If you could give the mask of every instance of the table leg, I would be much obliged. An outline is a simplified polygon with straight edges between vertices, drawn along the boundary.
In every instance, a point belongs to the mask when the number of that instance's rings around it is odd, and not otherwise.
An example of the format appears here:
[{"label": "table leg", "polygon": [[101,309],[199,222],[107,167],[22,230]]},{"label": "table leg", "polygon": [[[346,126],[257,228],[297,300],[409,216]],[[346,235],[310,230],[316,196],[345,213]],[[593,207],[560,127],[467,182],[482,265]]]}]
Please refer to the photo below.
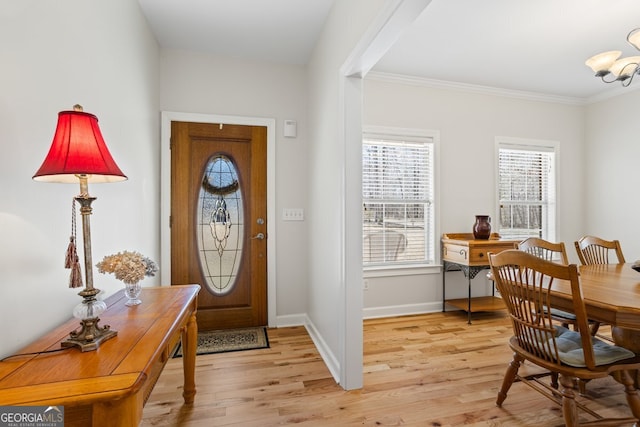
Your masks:
[{"label": "table leg", "polygon": [[184,380],[184,385],[183,396],[185,404],[189,404],[193,403],[196,392],[195,381],[195,371],[197,344],[198,339],[197,336],[198,327],[197,329],[196,314],[194,310],[185,328],[182,332],[183,360]]},{"label": "table leg", "polygon": [[640,354],[640,331],[623,328],[615,326],[612,326],[611,331],[613,340],[616,345],[623,347],[632,351],[637,354]]},{"label": "table leg", "polygon": [[467,274],[468,282],[468,312],[467,310],[468,316],[468,323],[470,326],[471,322],[471,293],[472,295],[471,288],[471,283],[472,277],[471,279],[471,274]]},{"label": "table leg", "polygon": [[460,267],[463,273],[468,281],[468,296],[467,300],[468,304],[468,311],[467,309],[468,317],[468,324],[471,324],[471,316],[472,310],[471,306],[472,294],[472,281],[476,276],[479,272],[486,268],[486,266],[465,266],[461,265]]},{"label": "table leg", "polygon": [[[633,351],[636,355],[640,354],[640,331],[636,330],[627,329],[615,326],[611,326],[611,332],[614,343],[619,346],[627,349]],[[640,388],[640,371],[634,371],[630,374],[634,376],[636,388]]]},{"label": "table leg", "polygon": [[445,283],[445,278],[447,270],[447,262],[443,260],[442,280],[442,312],[445,312],[446,298],[446,294],[445,288],[446,290]]},{"label": "table leg", "polygon": [[[108,425],[111,427],[134,427],[139,426],[142,417],[144,402],[144,397],[142,392],[137,392],[119,399],[96,402],[92,405],[91,416],[91,421],[82,425],[95,426],[101,426]],[[65,415],[65,421],[67,425],[74,425],[71,421],[66,419],[66,412]],[[38,424],[8,424],[11,425],[40,425]]]}]

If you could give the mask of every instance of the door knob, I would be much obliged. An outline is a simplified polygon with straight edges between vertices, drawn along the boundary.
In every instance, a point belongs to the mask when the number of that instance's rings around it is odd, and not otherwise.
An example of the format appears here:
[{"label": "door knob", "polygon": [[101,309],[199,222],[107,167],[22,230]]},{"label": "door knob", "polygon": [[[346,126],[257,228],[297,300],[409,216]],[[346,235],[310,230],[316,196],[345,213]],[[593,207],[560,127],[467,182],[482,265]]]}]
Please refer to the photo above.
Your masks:
[{"label": "door knob", "polygon": [[256,235],[251,238],[253,239],[257,239],[261,240],[265,239],[265,235],[263,233],[260,233],[256,234]]}]

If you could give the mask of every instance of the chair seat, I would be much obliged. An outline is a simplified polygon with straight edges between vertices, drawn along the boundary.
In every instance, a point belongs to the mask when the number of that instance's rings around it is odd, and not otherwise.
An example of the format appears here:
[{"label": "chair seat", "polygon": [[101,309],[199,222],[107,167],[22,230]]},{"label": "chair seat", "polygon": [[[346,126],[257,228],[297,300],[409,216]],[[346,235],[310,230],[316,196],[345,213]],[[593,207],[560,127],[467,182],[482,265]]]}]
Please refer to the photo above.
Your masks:
[{"label": "chair seat", "polygon": [[550,311],[551,315],[558,319],[565,319],[568,321],[574,321],[577,319],[576,318],[575,314],[558,309],[554,308],[551,308]]},{"label": "chair seat", "polygon": [[[553,319],[562,323],[563,326],[567,326],[570,324],[576,324],[576,318],[575,314],[558,309],[552,307],[549,311],[545,306],[545,313],[550,313]],[[589,319],[589,324],[591,331],[591,335],[595,336],[598,330],[599,330],[600,322]]]},{"label": "chair seat", "polygon": [[[580,332],[570,330],[558,325],[557,330],[556,340],[560,361],[565,364],[574,367],[586,367],[582,345]],[[623,360],[635,357],[635,354],[631,351],[622,347],[608,344],[592,336],[593,348],[596,366],[606,365]],[[552,339],[549,344],[553,343]]]}]

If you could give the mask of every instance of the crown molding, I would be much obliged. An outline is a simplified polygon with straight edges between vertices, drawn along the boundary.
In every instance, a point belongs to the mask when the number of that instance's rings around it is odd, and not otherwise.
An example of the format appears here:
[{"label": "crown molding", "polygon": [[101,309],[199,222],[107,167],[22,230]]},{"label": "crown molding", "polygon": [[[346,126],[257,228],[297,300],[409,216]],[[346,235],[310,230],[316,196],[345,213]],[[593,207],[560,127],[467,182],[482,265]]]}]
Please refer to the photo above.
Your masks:
[{"label": "crown molding", "polygon": [[629,87],[624,87],[620,85],[616,85],[616,86],[608,90],[593,96],[586,99],[586,104],[592,104],[600,102],[632,92],[640,89],[640,85],[637,85]]},{"label": "crown molding", "polygon": [[545,94],[534,92],[504,89],[492,87],[425,78],[396,74],[373,71],[366,74],[366,79],[376,80],[386,82],[441,89],[455,90],[459,91],[512,98],[541,102],[546,102],[571,105],[585,105],[591,102],[591,99]]}]

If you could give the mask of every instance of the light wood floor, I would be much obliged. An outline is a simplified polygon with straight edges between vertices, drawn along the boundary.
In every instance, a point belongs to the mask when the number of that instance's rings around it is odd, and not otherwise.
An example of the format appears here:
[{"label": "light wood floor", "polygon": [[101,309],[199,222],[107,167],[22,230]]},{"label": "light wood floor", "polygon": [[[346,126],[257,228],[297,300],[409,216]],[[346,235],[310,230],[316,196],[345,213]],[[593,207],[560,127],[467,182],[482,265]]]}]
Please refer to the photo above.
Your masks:
[{"label": "light wood floor", "polygon": [[[512,331],[504,313],[475,314],[473,324],[467,326],[465,314],[459,311],[364,321],[364,388],[346,392],[335,383],[303,327],[269,329],[268,334],[271,347],[267,349],[198,356],[196,371],[197,393],[193,407],[182,404],[182,359],[173,359],[169,361],[146,405],[141,426],[266,426],[289,425],[314,426],[522,426],[548,427],[563,425],[560,409],[552,402],[521,383],[514,384],[502,408],[495,407],[495,398],[511,355],[506,342]],[[629,415],[622,388],[611,379],[591,381],[587,386],[586,405],[605,414]]]}]

